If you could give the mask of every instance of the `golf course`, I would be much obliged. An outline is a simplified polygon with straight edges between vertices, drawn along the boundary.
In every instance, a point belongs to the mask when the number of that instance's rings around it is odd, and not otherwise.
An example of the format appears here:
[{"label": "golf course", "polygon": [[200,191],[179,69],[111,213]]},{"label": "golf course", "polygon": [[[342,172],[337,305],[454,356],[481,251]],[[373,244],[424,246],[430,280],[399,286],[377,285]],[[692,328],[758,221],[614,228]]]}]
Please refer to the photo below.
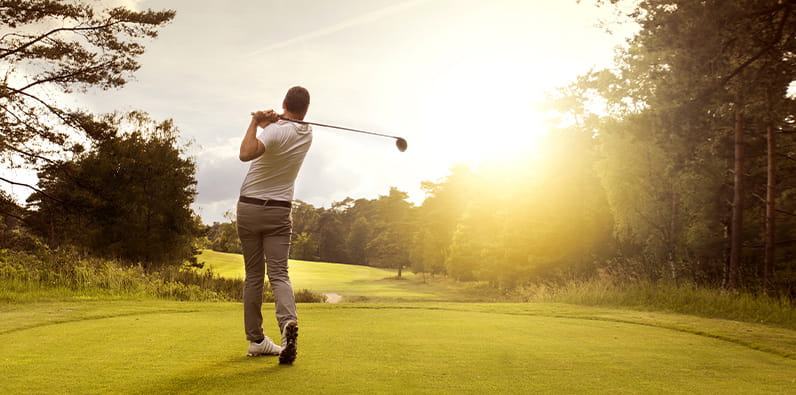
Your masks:
[{"label": "golf course", "polygon": [[[5,377],[0,383],[0,393],[429,393],[475,393],[491,391],[506,393],[793,393],[796,386],[796,331],[775,326],[667,313],[581,306],[557,303],[476,303],[452,302],[458,291],[416,278],[396,280],[390,271],[347,265],[295,261],[290,263],[298,287],[342,295],[341,303],[300,304],[299,358],[293,366],[280,366],[275,357],[246,357],[241,304],[226,302],[181,302],[152,299],[122,299],[90,298],[0,305],[0,369]],[[223,275],[236,276],[235,260],[241,263],[239,255],[205,252],[200,259]],[[278,339],[276,324],[266,311],[266,334]],[[346,302],[357,297],[365,302]]]},{"label": "golf course", "polygon": [[0,394],[796,394],[796,0],[493,0],[194,1],[188,0],[0,0],[0,357]]}]

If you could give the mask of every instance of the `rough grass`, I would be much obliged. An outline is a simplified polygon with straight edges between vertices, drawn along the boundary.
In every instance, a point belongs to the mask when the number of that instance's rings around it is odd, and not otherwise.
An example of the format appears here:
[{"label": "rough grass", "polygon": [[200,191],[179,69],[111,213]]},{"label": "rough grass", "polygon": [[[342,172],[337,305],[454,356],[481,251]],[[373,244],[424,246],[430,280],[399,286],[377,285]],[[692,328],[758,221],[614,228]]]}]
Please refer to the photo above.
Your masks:
[{"label": "rough grass", "polygon": [[698,287],[692,284],[641,283],[631,284],[611,281],[604,279],[584,282],[572,282],[561,286],[551,287],[540,285],[527,287],[516,292],[523,301],[550,302],[559,302],[590,306],[609,306],[627,308],[638,310],[673,312],[711,318],[718,318],[773,325],[796,329],[796,307],[793,302],[783,298],[772,298],[764,295],[736,294],[717,289]]},{"label": "rough grass", "polygon": [[[35,254],[0,249],[0,301],[19,303],[51,300],[79,299],[158,298],[188,301],[239,301],[242,296],[243,283],[241,279],[222,277],[210,270],[198,270],[188,267],[165,267],[153,272],[146,272],[142,267],[83,255],[69,250],[48,250],[44,249]],[[301,302],[324,302],[324,296],[304,289],[296,292],[297,300]],[[269,287],[264,288],[264,298],[265,302],[273,302],[273,295]]]},{"label": "rough grass", "polygon": [[[613,393],[783,393],[792,391],[796,378],[796,332],[785,329],[672,314],[646,313],[555,304],[460,304],[452,303],[300,305],[299,358],[293,367],[278,366],[276,358],[246,358],[240,305],[227,303],[101,301],[97,302],[14,305],[0,305],[0,369],[5,377],[0,382],[0,393],[263,393]],[[275,323],[267,321],[266,334],[276,334]]]}]

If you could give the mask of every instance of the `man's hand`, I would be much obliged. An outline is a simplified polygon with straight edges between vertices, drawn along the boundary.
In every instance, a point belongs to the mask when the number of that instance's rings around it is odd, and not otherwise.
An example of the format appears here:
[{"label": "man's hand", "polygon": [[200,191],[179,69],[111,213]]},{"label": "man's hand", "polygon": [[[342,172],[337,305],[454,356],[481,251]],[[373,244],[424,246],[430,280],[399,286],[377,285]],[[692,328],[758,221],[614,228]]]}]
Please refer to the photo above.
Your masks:
[{"label": "man's hand", "polygon": [[279,114],[272,110],[268,110],[266,111],[258,111],[251,114],[252,116],[251,120],[241,144],[239,155],[239,160],[246,162],[257,158],[263,154],[265,149],[263,143],[256,138],[257,127],[263,128],[270,124],[279,120],[280,118]]},{"label": "man's hand", "polygon": [[280,115],[273,110],[268,110],[264,111],[259,111],[252,113],[252,120],[258,127],[263,128],[267,126],[268,124],[276,122],[280,119]]}]

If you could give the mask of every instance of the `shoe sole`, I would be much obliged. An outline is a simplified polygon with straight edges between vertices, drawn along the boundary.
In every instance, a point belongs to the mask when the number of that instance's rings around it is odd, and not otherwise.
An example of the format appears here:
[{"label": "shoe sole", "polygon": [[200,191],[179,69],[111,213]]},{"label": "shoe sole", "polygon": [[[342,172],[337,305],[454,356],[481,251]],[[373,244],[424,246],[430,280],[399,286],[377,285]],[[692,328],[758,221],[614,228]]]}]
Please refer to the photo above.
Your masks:
[{"label": "shoe sole", "polygon": [[285,330],[286,340],[286,344],[283,349],[279,356],[279,364],[291,364],[295,361],[297,354],[297,346],[296,342],[298,335],[298,327],[295,322],[291,322],[286,325]]},{"label": "shoe sole", "polygon": [[279,354],[261,353],[247,353],[247,357],[259,357],[272,356],[270,357],[281,355]]}]

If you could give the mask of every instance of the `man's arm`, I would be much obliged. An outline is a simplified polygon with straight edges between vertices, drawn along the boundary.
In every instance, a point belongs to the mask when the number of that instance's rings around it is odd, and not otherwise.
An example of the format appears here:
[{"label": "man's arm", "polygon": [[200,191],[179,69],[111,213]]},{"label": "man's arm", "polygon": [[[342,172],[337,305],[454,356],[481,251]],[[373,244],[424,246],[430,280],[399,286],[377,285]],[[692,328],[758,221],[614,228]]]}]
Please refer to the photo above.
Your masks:
[{"label": "man's arm", "polygon": [[253,114],[245,135],[240,146],[239,159],[244,162],[247,162],[257,158],[263,154],[265,150],[265,146],[263,144],[256,136],[258,126],[263,128],[279,119],[279,116],[272,110],[267,111],[259,111]]}]

